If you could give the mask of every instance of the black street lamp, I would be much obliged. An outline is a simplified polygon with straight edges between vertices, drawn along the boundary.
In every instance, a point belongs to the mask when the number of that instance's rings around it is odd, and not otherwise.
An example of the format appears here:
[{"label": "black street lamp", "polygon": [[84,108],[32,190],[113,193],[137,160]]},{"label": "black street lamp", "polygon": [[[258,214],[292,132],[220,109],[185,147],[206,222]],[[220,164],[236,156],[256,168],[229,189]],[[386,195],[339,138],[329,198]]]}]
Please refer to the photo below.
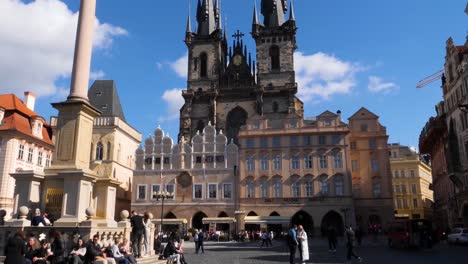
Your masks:
[{"label": "black street lamp", "polygon": [[156,199],[157,201],[161,200],[162,201],[161,206],[161,214],[160,235],[162,241],[162,235],[163,219],[164,201],[164,200],[169,199],[173,199],[174,197],[174,193],[169,192],[165,191],[160,191],[158,192],[154,192],[153,195],[153,199]]}]

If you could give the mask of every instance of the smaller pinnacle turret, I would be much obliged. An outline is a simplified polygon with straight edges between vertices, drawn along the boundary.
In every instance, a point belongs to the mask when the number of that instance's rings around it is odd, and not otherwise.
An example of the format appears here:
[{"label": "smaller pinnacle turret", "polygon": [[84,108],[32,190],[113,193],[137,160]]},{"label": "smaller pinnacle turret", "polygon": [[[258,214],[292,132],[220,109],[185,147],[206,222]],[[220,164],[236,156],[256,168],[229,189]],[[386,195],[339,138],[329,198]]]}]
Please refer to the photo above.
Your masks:
[{"label": "smaller pinnacle turret", "polygon": [[289,20],[291,21],[295,21],[295,15],[294,11],[293,0],[291,0],[290,3],[290,9]]}]

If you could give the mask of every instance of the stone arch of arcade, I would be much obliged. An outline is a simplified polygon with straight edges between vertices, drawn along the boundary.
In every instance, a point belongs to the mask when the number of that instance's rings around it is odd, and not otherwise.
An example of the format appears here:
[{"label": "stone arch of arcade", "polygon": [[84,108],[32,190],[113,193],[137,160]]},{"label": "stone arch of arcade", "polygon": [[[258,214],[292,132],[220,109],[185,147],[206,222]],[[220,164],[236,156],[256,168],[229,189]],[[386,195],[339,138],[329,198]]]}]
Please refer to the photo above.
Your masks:
[{"label": "stone arch of arcade", "polygon": [[[227,223],[220,223],[216,224],[216,230],[225,231],[229,231],[230,227],[231,226]],[[229,217],[228,214],[224,211],[223,211],[218,214],[218,217],[221,217],[226,218],[224,217]]]},{"label": "stone arch of arcade", "polygon": [[[280,233],[281,235],[282,229],[283,229],[282,224],[268,224],[267,226],[267,230],[269,231],[273,231],[274,233],[274,237],[277,237]],[[280,214],[278,212],[274,211],[268,216],[280,216]]]},{"label": "stone arch of arcade", "polygon": [[291,225],[302,225],[309,236],[313,235],[314,231],[314,222],[312,216],[308,213],[302,210],[300,210],[293,215],[291,219]]},{"label": "stone arch of arcade", "polygon": [[342,216],[337,212],[333,210],[327,212],[322,219],[321,226],[321,234],[322,236],[326,236],[328,232],[329,229],[332,228],[336,231],[336,234],[340,236],[344,234],[344,224]]},{"label": "stone arch of arcade", "polygon": [[[245,226],[245,230],[250,232],[251,231],[256,231],[260,230],[260,225],[258,224],[247,224],[246,222]],[[249,216],[258,216],[257,212],[251,211],[246,215]]]},{"label": "stone arch of arcade", "polygon": [[208,217],[204,212],[200,211],[199,210],[192,218],[192,228],[207,230],[208,230],[209,226],[208,224],[204,225],[202,220],[204,217]]},{"label": "stone arch of arcade", "polygon": [[242,108],[238,106],[237,106],[228,113],[226,120],[226,131],[228,140],[234,139],[234,143],[238,144],[238,138],[237,136],[241,126],[245,125],[248,117],[248,113]]}]

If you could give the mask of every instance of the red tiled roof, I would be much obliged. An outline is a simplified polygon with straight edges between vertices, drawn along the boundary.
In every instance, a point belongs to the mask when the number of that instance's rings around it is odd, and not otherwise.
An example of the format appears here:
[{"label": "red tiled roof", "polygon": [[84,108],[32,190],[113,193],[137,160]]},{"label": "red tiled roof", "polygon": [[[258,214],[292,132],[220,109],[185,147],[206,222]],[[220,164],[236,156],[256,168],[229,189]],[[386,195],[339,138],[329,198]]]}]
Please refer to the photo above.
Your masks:
[{"label": "red tiled roof", "polygon": [[4,94],[0,96],[0,107],[5,109],[4,119],[0,125],[0,131],[15,131],[37,139],[49,145],[53,145],[52,140],[52,134],[51,129],[49,124],[43,120],[43,125],[42,132],[43,138],[41,139],[33,136],[32,132],[30,119],[34,117],[38,117],[43,118],[33,111],[28,108],[16,95],[12,94]]}]

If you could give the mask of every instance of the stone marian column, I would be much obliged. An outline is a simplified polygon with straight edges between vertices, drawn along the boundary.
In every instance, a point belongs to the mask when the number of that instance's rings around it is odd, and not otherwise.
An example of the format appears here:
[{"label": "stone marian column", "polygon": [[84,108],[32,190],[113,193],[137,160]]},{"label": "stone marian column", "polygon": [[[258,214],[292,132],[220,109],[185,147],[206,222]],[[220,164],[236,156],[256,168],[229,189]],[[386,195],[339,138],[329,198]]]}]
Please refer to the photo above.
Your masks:
[{"label": "stone marian column", "polygon": [[81,0],[81,5],[79,15],[77,32],[76,37],[74,59],[70,92],[67,100],[88,100],[88,87],[90,72],[92,51],[94,27],[96,7],[96,0]]}]

